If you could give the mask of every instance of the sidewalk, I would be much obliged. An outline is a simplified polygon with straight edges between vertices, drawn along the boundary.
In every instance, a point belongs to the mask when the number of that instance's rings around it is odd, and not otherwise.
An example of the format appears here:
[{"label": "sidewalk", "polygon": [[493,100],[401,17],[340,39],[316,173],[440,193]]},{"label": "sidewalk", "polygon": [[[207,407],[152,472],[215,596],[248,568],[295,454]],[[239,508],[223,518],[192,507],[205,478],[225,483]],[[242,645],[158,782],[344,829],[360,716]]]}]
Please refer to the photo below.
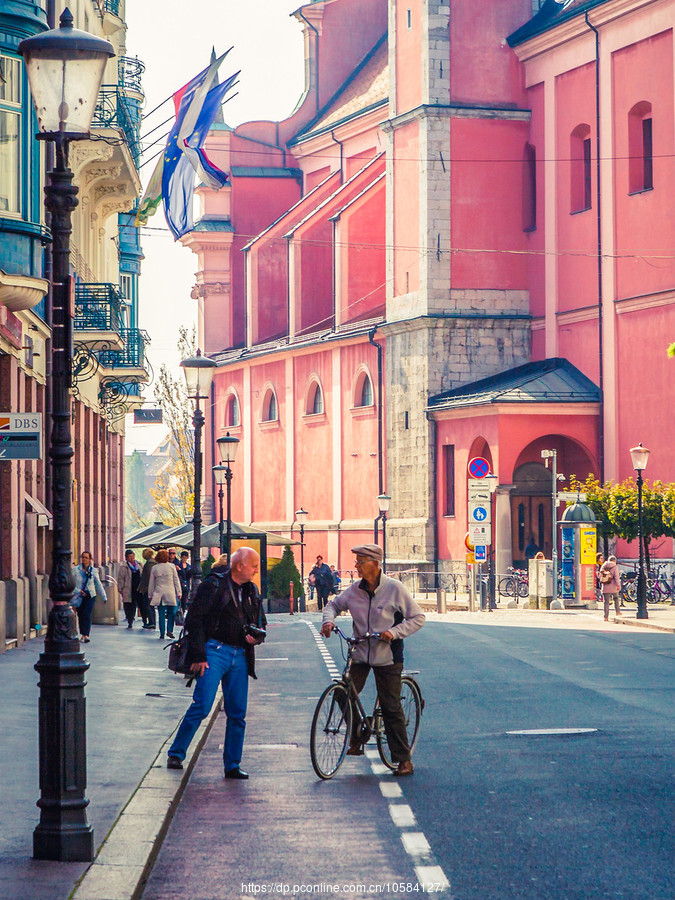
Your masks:
[{"label": "sidewalk", "polygon": [[[45,862],[32,860],[32,833],[39,820],[37,701],[37,673],[32,669],[44,644],[40,638],[0,656],[0,673],[3,685],[0,704],[6,726],[0,746],[3,779],[3,802],[1,814],[0,895],[4,900],[129,900],[139,898],[202,745],[207,740],[209,727],[219,713],[217,704],[194,743],[184,772],[168,772],[165,767],[166,748],[190,700],[182,680],[166,669],[165,642],[157,640],[157,632],[129,631],[123,627],[97,626],[85,651],[91,667],[87,674],[88,818],[94,829],[98,856],[94,864]],[[602,610],[560,610],[498,609],[490,613],[458,611],[427,615],[430,624],[436,621],[499,627],[580,628],[618,632],[637,627],[675,633],[675,606],[648,607],[648,620],[636,620],[634,607],[605,623]],[[270,615],[270,623],[290,622],[288,615]],[[317,618],[316,614],[300,614],[294,619]]]}]

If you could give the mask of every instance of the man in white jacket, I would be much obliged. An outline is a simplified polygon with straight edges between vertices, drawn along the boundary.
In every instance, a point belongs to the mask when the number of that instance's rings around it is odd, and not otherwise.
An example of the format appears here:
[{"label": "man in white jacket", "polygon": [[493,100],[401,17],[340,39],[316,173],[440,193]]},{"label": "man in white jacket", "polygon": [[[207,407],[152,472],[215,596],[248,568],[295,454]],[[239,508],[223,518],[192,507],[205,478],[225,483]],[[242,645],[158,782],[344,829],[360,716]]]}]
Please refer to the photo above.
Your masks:
[{"label": "man in white jacket", "polygon": [[[414,774],[401,702],[401,676],[403,668],[403,638],[420,629],[426,620],[423,611],[400,582],[385,575],[381,568],[383,549],[372,543],[351,548],[356,555],[356,569],[361,578],[338,596],[328,602],[324,609],[321,633],[326,637],[330,636],[336,616],[342,612],[349,611],[353,619],[353,633],[355,638],[379,632],[380,638],[371,638],[355,647],[351,673],[354,686],[360,694],[372,667],[381,706],[385,730],[393,759],[398,765],[393,775],[404,776]],[[352,735],[348,755],[362,755],[364,750],[356,735]]]}]

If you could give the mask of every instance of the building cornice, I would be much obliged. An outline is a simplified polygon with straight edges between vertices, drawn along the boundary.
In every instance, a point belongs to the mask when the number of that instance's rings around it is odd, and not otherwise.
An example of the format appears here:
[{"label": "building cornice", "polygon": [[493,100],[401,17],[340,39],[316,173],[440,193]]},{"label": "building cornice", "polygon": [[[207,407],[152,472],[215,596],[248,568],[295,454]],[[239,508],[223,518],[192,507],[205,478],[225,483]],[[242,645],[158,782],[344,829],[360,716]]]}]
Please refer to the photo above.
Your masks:
[{"label": "building cornice", "polygon": [[584,401],[579,403],[535,402],[523,402],[508,403],[487,403],[475,404],[462,408],[455,407],[447,408],[436,406],[427,408],[427,418],[436,421],[442,421],[503,416],[545,415],[566,416],[577,416],[581,415],[598,416],[600,411],[600,403]]},{"label": "building cornice", "polygon": [[521,109],[509,107],[482,107],[457,104],[424,104],[384,121],[380,127],[387,133],[415,121],[420,121],[429,117],[442,118],[500,119],[508,121],[518,121],[529,122],[531,118],[531,111],[527,109]]}]

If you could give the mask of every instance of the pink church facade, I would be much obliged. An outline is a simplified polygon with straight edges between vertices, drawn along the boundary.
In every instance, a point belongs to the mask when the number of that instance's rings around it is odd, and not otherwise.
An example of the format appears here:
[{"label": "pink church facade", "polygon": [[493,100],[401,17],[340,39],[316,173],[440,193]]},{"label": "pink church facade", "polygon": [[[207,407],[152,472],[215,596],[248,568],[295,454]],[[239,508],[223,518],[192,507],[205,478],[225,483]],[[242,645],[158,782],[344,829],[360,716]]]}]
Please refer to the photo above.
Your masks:
[{"label": "pink church facade", "polygon": [[[554,449],[563,474],[623,479],[631,474],[628,449],[640,440],[652,450],[648,476],[672,481],[673,424],[662,413],[673,393],[673,374],[664,350],[675,334],[672,195],[674,135],[673,40],[675,0],[534,3],[530,0],[317,0],[296,12],[305,35],[306,91],[292,116],[284,121],[215,126],[207,143],[211,157],[232,176],[221,192],[200,191],[202,218],[183,241],[199,258],[196,285],[202,346],[218,363],[207,421],[207,474],[217,438],[229,432],[241,439],[233,484],[233,519],[290,536],[299,507],[308,510],[305,562],[319,553],[342,569],[351,567],[350,546],[372,538],[378,493],[390,494],[386,554],[391,568],[443,571],[452,560],[463,560],[467,517],[467,461],[485,455],[498,479],[495,507],[497,570],[521,559],[528,539],[551,551],[551,478],[540,452]],[[213,504],[214,487],[206,478],[207,503]]]}]

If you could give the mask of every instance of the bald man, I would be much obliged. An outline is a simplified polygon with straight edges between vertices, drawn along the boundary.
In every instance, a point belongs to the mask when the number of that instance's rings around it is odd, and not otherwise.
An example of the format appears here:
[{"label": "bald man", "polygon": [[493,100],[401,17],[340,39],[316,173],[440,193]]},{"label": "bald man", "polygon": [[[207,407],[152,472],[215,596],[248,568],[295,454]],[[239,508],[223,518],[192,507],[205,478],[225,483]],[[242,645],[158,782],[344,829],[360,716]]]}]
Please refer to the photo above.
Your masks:
[{"label": "bald man", "polygon": [[197,679],[192,702],[181,723],[168,754],[167,768],[182,769],[187,750],[200,724],[210,712],[220,683],[223,692],[226,723],[223,759],[225,778],[245,780],[250,776],[240,768],[245,733],[248,689],[248,677],[256,678],[254,663],[254,647],[265,639],[266,620],[257,588],[253,580],[259,569],[259,556],[253,549],[240,547],[232,556],[229,570],[226,555],[220,557],[199,587],[187,614],[188,660]]}]

